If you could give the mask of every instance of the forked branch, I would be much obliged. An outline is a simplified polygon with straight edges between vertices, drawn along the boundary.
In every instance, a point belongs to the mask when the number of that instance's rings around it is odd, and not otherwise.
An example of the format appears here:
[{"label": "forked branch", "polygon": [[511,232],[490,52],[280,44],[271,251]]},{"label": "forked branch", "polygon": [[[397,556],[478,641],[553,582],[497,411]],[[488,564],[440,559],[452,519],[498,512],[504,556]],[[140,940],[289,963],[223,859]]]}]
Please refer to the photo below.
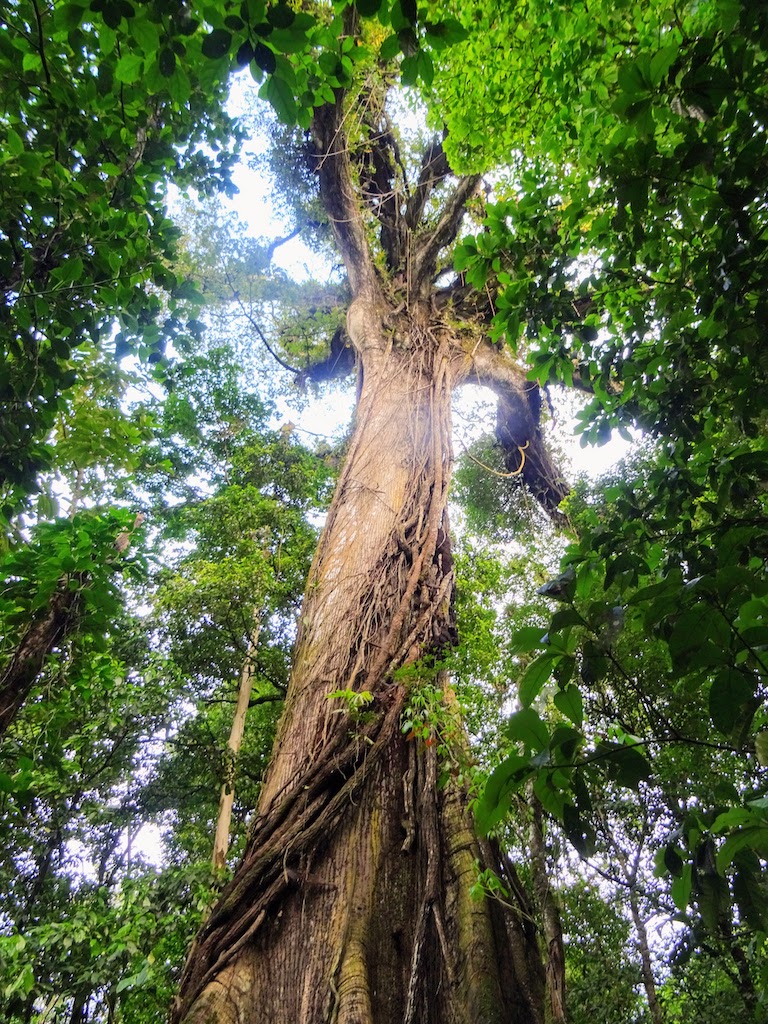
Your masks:
[{"label": "forked branch", "polygon": [[436,225],[429,227],[419,234],[416,240],[409,270],[409,294],[414,297],[431,290],[440,251],[455,240],[468,202],[474,196],[482,179],[480,175],[472,175],[460,179],[453,191],[446,199]]}]

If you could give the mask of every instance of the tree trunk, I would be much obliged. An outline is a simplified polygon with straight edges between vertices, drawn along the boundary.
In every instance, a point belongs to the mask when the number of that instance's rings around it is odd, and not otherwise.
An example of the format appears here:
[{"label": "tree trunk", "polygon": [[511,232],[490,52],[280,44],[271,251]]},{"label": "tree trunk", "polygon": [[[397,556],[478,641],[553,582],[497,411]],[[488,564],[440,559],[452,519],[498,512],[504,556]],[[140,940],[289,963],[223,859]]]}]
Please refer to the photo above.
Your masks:
[{"label": "tree trunk", "polygon": [[214,870],[224,870],[226,863],[234,796],[235,769],[244,733],[246,718],[251,696],[256,653],[260,628],[260,624],[256,613],[241,674],[237,703],[227,747],[226,777],[221,789],[219,808],[212,855],[212,866]]},{"label": "tree trunk", "polygon": [[664,1015],[658,996],[656,987],[651,954],[646,925],[641,913],[636,889],[632,887],[629,891],[629,899],[631,916],[637,933],[641,964],[643,983],[653,1024],[664,1024]]},{"label": "tree trunk", "polygon": [[[244,860],[192,945],[173,1019],[191,1024],[325,1024],[502,1024],[539,1024],[542,1018],[543,979],[535,935],[523,895],[512,874],[514,911],[495,900],[474,900],[469,893],[479,867],[501,870],[493,850],[474,836],[464,791],[451,784],[439,788],[437,747],[403,735],[400,716],[415,688],[438,677],[440,653],[455,640],[450,604],[454,580],[446,515],[451,459],[450,398],[455,379],[467,371],[467,357],[421,313],[412,310],[406,331],[385,330],[385,318],[396,315],[379,302],[357,298],[350,309],[347,325],[363,371],[356,423],[346,461],[309,578],[286,705]],[[371,693],[368,705],[327,695],[336,690]]]},{"label": "tree trunk", "polygon": [[[41,670],[46,657],[71,634],[77,625],[81,599],[78,589],[72,590],[68,587],[69,579],[65,578],[60,588],[53,593],[45,610],[28,627],[7,663],[0,673],[0,738],[6,733],[33,686]],[[73,582],[83,583],[78,579]]]},{"label": "tree trunk", "polygon": [[544,941],[546,948],[546,1007],[545,1018],[548,1024],[566,1024],[567,1019],[566,1010],[565,987],[566,981],[564,944],[560,913],[550,885],[547,852],[544,838],[542,804],[530,789],[528,800],[531,811],[531,818],[528,831],[533,885],[541,918]]}]

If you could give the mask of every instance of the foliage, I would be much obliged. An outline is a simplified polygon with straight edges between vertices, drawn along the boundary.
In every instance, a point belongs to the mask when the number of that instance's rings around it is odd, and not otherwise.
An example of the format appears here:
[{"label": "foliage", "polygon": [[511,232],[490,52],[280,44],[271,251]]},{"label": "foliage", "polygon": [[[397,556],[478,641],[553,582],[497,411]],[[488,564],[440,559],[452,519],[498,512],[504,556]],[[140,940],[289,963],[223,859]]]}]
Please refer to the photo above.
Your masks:
[{"label": "foliage", "polygon": [[[89,341],[98,344],[114,338],[118,356],[133,349],[159,361],[170,339],[182,344],[185,331],[196,330],[189,302],[198,298],[192,285],[175,274],[169,263],[178,233],[165,212],[166,184],[171,177],[180,185],[210,189],[225,185],[232,160],[232,122],[221,112],[225,79],[209,72],[185,9],[159,4],[104,3],[93,9],[78,0],[48,4],[25,1],[4,7],[0,48],[2,163],[0,273],[4,283],[0,320],[7,374],[3,381],[3,516],[9,518],[26,492],[35,490],[35,475],[50,465],[51,452],[46,440],[62,397],[83,372]],[[185,68],[169,66],[177,51],[184,56]]]},{"label": "foliage", "polygon": [[[700,911],[714,926],[727,892],[701,868],[717,852],[712,878],[731,877],[740,914],[762,934],[763,785],[754,765],[763,763],[765,544],[764,362],[758,325],[763,319],[765,210],[754,169],[765,161],[765,135],[755,129],[764,109],[765,24],[755,7],[733,3],[689,5],[675,14],[659,6],[600,11],[590,27],[579,4],[567,32],[582,26],[580,80],[585,86],[565,114],[577,158],[559,174],[548,161],[557,153],[553,129],[546,129],[508,199],[488,209],[484,231],[457,250],[456,265],[477,288],[492,280],[498,289],[496,331],[529,354],[533,377],[578,385],[593,394],[580,416],[583,443],[605,441],[613,428],[640,428],[657,439],[647,460],[572,512],[579,532],[557,577],[541,593],[559,603],[547,629],[523,629],[515,639],[519,650],[534,655],[520,681],[521,708],[510,721],[510,737],[521,746],[493,773],[479,813],[486,829],[502,816],[512,791],[533,774],[544,806],[563,821],[579,849],[591,850],[589,785],[638,787],[653,774],[664,785],[658,744],[706,743],[738,753],[742,772],[730,794],[703,806],[681,824],[689,866],[674,862],[675,901],[684,908],[691,893]],[[597,736],[584,728],[581,692],[614,692],[618,684],[633,689],[649,712],[635,732],[617,723]],[[544,94],[550,103],[565,89],[577,66],[559,45],[546,65],[553,73]],[[558,716],[549,725],[532,705],[552,675]],[[606,69],[599,95],[593,77],[598,66]],[[669,758],[665,772],[681,769]],[[619,39],[633,38],[631,52]]]},{"label": "foliage", "polygon": [[[26,541],[6,553],[2,610],[5,654],[10,655],[27,626],[61,588],[76,583],[80,597],[77,626],[50,651],[24,708],[0,746],[3,850],[0,869],[4,889],[1,1002],[8,1020],[22,1020],[44,1000],[51,1020],[70,1020],[82,1001],[95,1021],[118,1012],[123,1021],[154,1019],[168,1008],[183,953],[213,893],[210,859],[211,827],[227,766],[224,754],[236,688],[255,607],[263,614],[253,702],[237,777],[235,854],[267,760],[285,680],[294,613],[316,537],[306,516],[325,502],[330,470],[288,434],[267,428],[270,405],[242,390],[231,354],[218,348],[169,369],[166,395],[127,409],[104,362],[95,363],[88,387],[70,393],[53,440],[60,487],[75,481],[78,502],[111,497],[145,509],[146,523],[139,528],[134,511],[95,507],[34,525]],[[146,867],[132,850],[149,821],[163,824],[175,867]],[[94,425],[105,425],[107,440],[102,444]],[[84,490],[83,467],[90,470],[89,490]],[[141,615],[125,610],[140,602]],[[139,440],[131,453],[120,447]]]},{"label": "foliage", "polygon": [[[0,392],[3,408],[2,514],[6,522],[36,485],[36,475],[50,466],[51,452],[46,439],[63,396],[83,371],[82,343],[114,340],[118,358],[132,351],[161,364],[169,342],[180,348],[201,329],[194,311],[202,296],[176,266],[178,232],[164,210],[169,182],[207,192],[232,187],[228,179],[237,132],[222,108],[231,69],[248,66],[262,94],[284,122],[308,127],[313,108],[334,100],[334,89],[350,83],[354,69],[381,56],[390,60],[403,52],[400,72],[404,82],[431,81],[434,71],[429,49],[440,51],[467,36],[457,19],[418,10],[414,2],[376,0],[297,11],[283,0],[208,5],[122,0],[60,0],[47,4],[26,0],[10,5],[3,14],[0,53],[2,164],[0,274],[4,282],[0,325],[8,374]],[[391,31],[363,46],[348,30],[350,17],[374,17]]]},{"label": "foliage", "polygon": [[635,1024],[645,1018],[638,992],[640,973],[637,964],[626,958],[617,958],[617,950],[626,950],[630,942],[630,925],[597,888],[583,882],[560,887],[558,894],[561,903],[566,941],[566,989],[569,1018],[575,1024],[594,1022]]}]

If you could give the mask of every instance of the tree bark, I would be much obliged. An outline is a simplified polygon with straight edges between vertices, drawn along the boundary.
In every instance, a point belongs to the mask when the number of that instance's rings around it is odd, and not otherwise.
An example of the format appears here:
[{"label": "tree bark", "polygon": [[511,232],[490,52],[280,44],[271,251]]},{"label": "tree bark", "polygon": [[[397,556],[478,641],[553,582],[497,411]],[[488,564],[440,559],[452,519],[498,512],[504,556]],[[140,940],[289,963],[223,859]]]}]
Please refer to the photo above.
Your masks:
[{"label": "tree bark", "polygon": [[229,838],[234,798],[234,788],[236,765],[242,742],[252,689],[255,659],[260,629],[257,613],[248,643],[248,647],[241,674],[237,703],[227,746],[227,760],[225,781],[222,785],[212,856],[212,867],[214,871],[223,870],[226,866],[226,858],[229,845]]},{"label": "tree bark", "polygon": [[559,909],[553,895],[550,883],[546,847],[544,837],[541,803],[531,790],[529,797],[531,816],[528,832],[534,890],[542,923],[543,936],[546,949],[545,967],[546,973],[546,1004],[545,1019],[548,1024],[567,1024],[565,989],[566,982],[564,942]]},{"label": "tree bark", "polygon": [[[428,194],[445,183],[448,167],[425,159],[413,202],[403,202],[404,170],[386,123],[385,108],[367,88],[367,145],[349,144],[344,89],[314,113],[312,128],[320,195],[345,266],[353,299],[347,314],[347,333],[359,367],[358,407],[349,449],[310,573],[286,702],[244,859],[192,945],[172,1018],[180,1024],[542,1024],[544,980],[532,915],[511,866],[502,864],[493,846],[474,836],[466,792],[450,782],[440,787],[437,747],[403,733],[402,714],[414,689],[441,679],[441,656],[456,640],[452,609],[454,577],[446,510],[451,469],[451,398],[453,387],[471,372],[479,343],[475,323],[458,333],[450,309],[439,310],[433,288],[438,256],[457,236],[465,204],[477,190],[479,178],[457,179],[443,196],[438,217],[423,217]],[[469,896],[478,871],[490,868],[503,875],[510,902]],[[376,200],[398,191],[398,201],[373,202],[387,271],[373,255],[365,188]],[[345,33],[355,35],[357,11],[345,11]]]},{"label": "tree bark", "polygon": [[[349,452],[310,574],[286,704],[244,860],[196,939],[185,969],[173,1019],[193,1024],[255,1021],[285,1024],[463,1024],[540,1023],[544,985],[534,930],[521,888],[513,886],[517,907],[512,912],[494,900],[474,901],[469,892],[478,868],[499,868],[493,849],[475,838],[463,791],[451,784],[439,789],[437,749],[405,736],[399,724],[410,693],[455,637],[450,607],[454,578],[445,511],[452,458],[450,412],[451,388],[468,367],[466,355],[430,318],[427,308],[409,311],[407,333],[386,328],[393,314],[369,291],[349,308],[348,332],[362,363],[362,388]],[[337,690],[371,693],[373,699],[363,714],[327,694]]]},{"label": "tree bark", "polygon": [[[26,699],[42,668],[45,659],[77,626],[81,597],[79,589],[69,590],[69,579],[64,579],[60,588],[55,591],[43,613],[30,624],[5,667],[0,673],[0,738],[5,734]],[[82,581],[72,580],[80,585]]]}]

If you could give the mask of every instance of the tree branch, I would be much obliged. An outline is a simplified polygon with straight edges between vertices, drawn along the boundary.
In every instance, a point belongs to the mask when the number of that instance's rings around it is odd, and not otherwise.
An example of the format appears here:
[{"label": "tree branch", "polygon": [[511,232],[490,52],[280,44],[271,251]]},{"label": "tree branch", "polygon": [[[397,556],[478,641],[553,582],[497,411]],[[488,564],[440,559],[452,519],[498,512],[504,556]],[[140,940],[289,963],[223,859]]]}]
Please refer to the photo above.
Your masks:
[{"label": "tree branch", "polygon": [[402,177],[401,187],[408,189],[398,144],[391,122],[384,106],[386,90],[383,97],[376,97],[376,109],[370,110],[364,120],[369,132],[368,138],[369,146],[362,151],[360,161],[360,177],[366,199],[381,226],[380,239],[389,270],[396,270],[402,263],[406,249],[406,233],[404,221],[400,214],[400,200],[397,173],[399,167]]},{"label": "tree branch", "polygon": [[555,522],[564,525],[565,519],[558,507],[570,488],[552,459],[543,437],[540,424],[541,397],[539,385],[527,379],[525,371],[517,366],[508,350],[496,348],[486,339],[473,352],[470,378],[492,389],[498,398],[496,436],[505,453],[505,465],[509,471],[520,475],[532,493]]},{"label": "tree branch", "polygon": [[416,228],[420,222],[430,195],[434,188],[450,174],[450,168],[440,140],[435,139],[423,155],[419,178],[412,196],[408,202],[405,215],[406,224],[411,231]]},{"label": "tree branch", "polygon": [[409,296],[418,296],[421,292],[431,288],[440,250],[454,241],[458,232],[466,205],[476,191],[481,180],[481,175],[472,175],[460,179],[456,187],[446,201],[436,226],[423,232],[421,236],[416,240],[415,249],[409,269]]},{"label": "tree branch", "polygon": [[[345,89],[336,89],[335,102],[326,104],[316,110],[312,122],[312,132],[317,147],[316,168],[319,178],[321,200],[327,214],[347,272],[353,297],[378,298],[380,289],[351,172],[351,164],[347,137],[344,127],[344,109]],[[350,35],[355,32],[357,15],[353,6],[349,7],[345,16],[347,23],[345,29]]]}]

